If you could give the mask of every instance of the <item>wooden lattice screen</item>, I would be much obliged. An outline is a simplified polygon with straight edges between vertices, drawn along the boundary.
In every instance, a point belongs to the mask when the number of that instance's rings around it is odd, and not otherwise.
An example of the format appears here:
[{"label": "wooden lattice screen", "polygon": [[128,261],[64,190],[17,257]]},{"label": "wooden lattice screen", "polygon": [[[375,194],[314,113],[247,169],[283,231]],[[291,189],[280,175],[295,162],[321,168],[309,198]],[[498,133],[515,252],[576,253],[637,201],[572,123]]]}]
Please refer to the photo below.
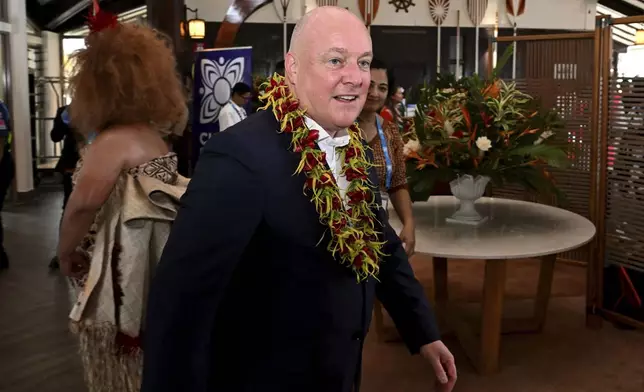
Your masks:
[{"label": "wooden lattice screen", "polygon": [[607,143],[608,147],[608,155],[606,171],[606,203],[605,226],[606,231],[605,256],[606,262],[626,265],[644,271],[644,78],[627,78],[611,77],[609,84]]},{"label": "wooden lattice screen", "polygon": [[[593,56],[594,46],[592,38],[575,38],[571,39],[526,40],[522,44],[517,56],[522,56],[526,67],[522,72],[525,77],[515,80],[518,88],[540,100],[544,107],[553,108],[558,112],[565,124],[565,130],[559,134],[560,142],[570,144],[571,168],[554,171],[554,176],[559,186],[567,194],[568,204],[564,207],[591,220],[591,178],[598,172],[591,167],[591,148],[593,68]],[[536,200],[534,196],[517,187],[491,188],[491,196],[556,204],[554,200]],[[589,257],[588,246],[581,249],[560,255],[562,259],[572,260],[587,263]]]}]

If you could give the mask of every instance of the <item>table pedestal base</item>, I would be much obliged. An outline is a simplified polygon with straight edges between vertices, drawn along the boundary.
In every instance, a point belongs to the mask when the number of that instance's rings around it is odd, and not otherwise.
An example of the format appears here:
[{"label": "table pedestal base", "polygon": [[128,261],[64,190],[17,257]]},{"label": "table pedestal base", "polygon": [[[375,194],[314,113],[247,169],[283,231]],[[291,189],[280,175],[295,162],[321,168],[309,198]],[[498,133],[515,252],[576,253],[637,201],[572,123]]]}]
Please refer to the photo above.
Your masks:
[{"label": "table pedestal base", "polygon": [[435,257],[433,261],[434,277],[434,295],[437,316],[441,329],[446,328],[454,331],[466,354],[480,374],[490,374],[499,371],[499,362],[501,339],[502,333],[517,333],[540,332],[544,326],[550,295],[556,259],[556,255],[543,257],[541,266],[533,316],[527,319],[503,319],[503,307],[507,260],[486,260],[482,308],[482,318],[479,332],[475,331],[472,326],[463,321],[454,307],[449,305],[448,292],[447,259]]}]

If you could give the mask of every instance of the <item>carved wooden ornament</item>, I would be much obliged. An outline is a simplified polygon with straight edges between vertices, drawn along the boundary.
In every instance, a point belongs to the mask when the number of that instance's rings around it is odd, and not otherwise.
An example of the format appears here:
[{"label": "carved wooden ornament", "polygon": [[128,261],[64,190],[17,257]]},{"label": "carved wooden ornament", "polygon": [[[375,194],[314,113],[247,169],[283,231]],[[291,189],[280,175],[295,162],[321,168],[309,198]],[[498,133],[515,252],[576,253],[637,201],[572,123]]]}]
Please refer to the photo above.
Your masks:
[{"label": "carved wooden ornament", "polygon": [[430,15],[432,19],[437,26],[442,25],[446,18],[449,12],[450,0],[428,0],[429,6]]},{"label": "carved wooden ornament", "polygon": [[379,7],[380,0],[358,0],[359,8],[364,21],[366,26],[370,26],[375,18],[377,14]]},{"label": "carved wooden ornament", "polygon": [[468,14],[472,22],[475,26],[479,26],[481,23],[484,17],[488,7],[488,0],[467,0],[467,8]]}]

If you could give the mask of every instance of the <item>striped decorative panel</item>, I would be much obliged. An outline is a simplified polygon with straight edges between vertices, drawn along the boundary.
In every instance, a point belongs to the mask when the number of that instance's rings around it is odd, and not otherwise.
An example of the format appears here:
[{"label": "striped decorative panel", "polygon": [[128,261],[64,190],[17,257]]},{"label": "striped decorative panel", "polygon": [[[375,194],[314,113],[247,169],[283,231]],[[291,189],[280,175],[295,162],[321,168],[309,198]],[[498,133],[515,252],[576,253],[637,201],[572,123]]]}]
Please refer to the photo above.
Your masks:
[{"label": "striped decorative panel", "polygon": [[612,78],[610,82],[608,112],[608,153],[605,220],[606,234],[605,260],[609,263],[614,263],[629,266],[644,271],[644,78]]},{"label": "striped decorative panel", "polygon": [[[525,41],[525,48],[520,53],[526,66],[521,73],[526,77],[515,81],[519,89],[540,100],[544,108],[555,108],[566,126],[558,135],[559,142],[570,145],[571,168],[563,170],[553,170],[554,178],[567,197],[568,201],[567,209],[590,219],[591,215],[591,176],[598,172],[590,166],[591,150],[593,43],[591,39],[565,39],[567,40]],[[502,189],[490,189],[493,196],[552,204],[556,204],[556,200],[537,200],[534,196],[517,187],[510,186]],[[581,249],[560,255],[561,258],[587,262],[589,255],[586,247]]]},{"label": "striped decorative panel", "polygon": [[488,5],[488,0],[467,0],[467,8],[468,14],[473,24],[480,25],[485,15]]}]

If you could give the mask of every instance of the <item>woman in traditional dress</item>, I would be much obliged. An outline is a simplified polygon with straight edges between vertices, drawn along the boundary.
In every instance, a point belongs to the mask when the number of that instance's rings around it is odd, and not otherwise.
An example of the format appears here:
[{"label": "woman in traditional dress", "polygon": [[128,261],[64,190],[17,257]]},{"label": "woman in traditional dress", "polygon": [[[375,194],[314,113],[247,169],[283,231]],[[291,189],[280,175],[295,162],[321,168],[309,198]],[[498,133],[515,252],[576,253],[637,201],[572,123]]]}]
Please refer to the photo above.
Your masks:
[{"label": "woman in traditional dress", "polygon": [[79,293],[70,316],[73,331],[79,336],[86,381],[91,392],[133,392],[139,390],[142,358],[139,341],[144,329],[143,324],[148,285],[164,246],[178,208],[179,199],[186,189],[187,180],[177,173],[177,156],[170,151],[170,135],[182,132],[185,126],[187,108],[183,89],[176,71],[176,63],[169,45],[158,32],[139,24],[119,24],[113,15],[98,10],[90,22],[90,31],[85,48],[76,54],[76,71],[70,82],[73,99],[69,109],[72,125],[86,136],[96,130],[97,136],[83,153],[74,176],[74,188],[66,207],[61,227],[58,254],[62,271],[68,276]]},{"label": "woman in traditional dress", "polygon": [[[389,88],[388,96],[380,112],[381,117],[396,124],[400,133],[404,132],[404,114],[406,110],[404,102],[404,87],[391,85]],[[392,75],[390,75],[392,84],[394,80]]]},{"label": "woman in traditional dress", "polygon": [[389,88],[394,85],[392,73],[381,61],[374,59],[371,64],[371,84],[365,105],[359,117],[359,124],[365,139],[373,150],[376,167],[380,181],[380,188],[383,200],[386,204],[390,200],[403,225],[402,229],[399,235],[409,256],[414,253],[415,243],[415,226],[410,195],[407,186],[405,158],[403,151],[404,145],[401,135],[395,123],[382,118],[379,114],[389,94]]}]

